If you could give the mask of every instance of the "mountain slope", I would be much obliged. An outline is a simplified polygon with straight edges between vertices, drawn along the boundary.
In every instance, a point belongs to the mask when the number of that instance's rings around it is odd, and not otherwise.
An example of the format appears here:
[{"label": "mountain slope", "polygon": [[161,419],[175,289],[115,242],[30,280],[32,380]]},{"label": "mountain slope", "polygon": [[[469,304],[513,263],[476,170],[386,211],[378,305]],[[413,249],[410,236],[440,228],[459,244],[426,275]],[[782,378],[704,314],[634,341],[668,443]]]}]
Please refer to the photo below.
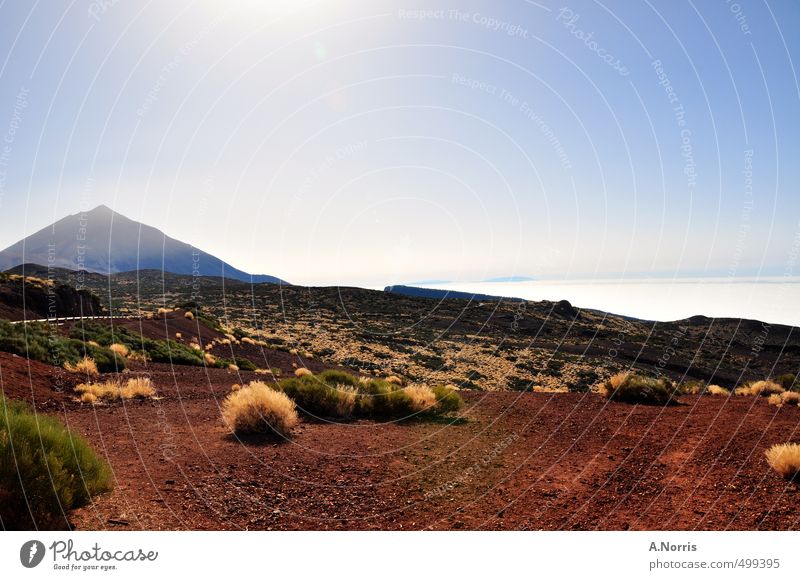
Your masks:
[{"label": "mountain slope", "polygon": [[168,236],[156,228],[132,220],[102,205],[87,212],[70,215],[44,228],[0,252],[0,270],[5,270],[24,263],[35,263],[77,270],[81,269],[104,274],[144,269],[157,269],[179,274],[226,277],[248,282],[259,283],[263,282],[282,283],[278,277],[264,275],[251,275],[230,265],[218,258]]}]

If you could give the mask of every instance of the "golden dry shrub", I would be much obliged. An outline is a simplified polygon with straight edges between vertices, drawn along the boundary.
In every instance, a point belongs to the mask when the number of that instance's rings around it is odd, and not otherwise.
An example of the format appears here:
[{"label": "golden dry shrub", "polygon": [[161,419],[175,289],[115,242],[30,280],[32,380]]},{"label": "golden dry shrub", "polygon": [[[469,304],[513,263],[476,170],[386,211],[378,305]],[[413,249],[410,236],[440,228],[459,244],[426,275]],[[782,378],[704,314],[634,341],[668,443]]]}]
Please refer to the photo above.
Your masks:
[{"label": "golden dry shrub", "polygon": [[296,377],[311,376],[313,375],[313,372],[307,368],[303,367],[299,368],[297,368],[294,373]]},{"label": "golden dry shrub", "polygon": [[773,394],[769,396],[768,403],[772,405],[779,406],[787,405],[796,406],[800,404],[800,393],[788,391],[785,391],[779,394]]},{"label": "golden dry shrub", "polygon": [[197,339],[192,339],[192,340],[189,345],[189,347],[197,351],[202,352],[203,352],[203,350],[199,343],[195,340]]},{"label": "golden dry shrub", "polygon": [[83,392],[79,398],[80,402],[92,404],[97,403],[98,399],[96,395],[90,392]]},{"label": "golden dry shrub", "polygon": [[293,348],[289,350],[289,354],[294,355],[298,355],[299,351],[297,350],[299,349]]},{"label": "golden dry shrub", "polygon": [[121,397],[125,399],[142,398],[150,398],[155,396],[156,392],[152,385],[151,378],[142,376],[128,379],[121,387]]},{"label": "golden dry shrub", "polygon": [[136,351],[130,351],[127,357],[128,361],[132,361],[146,363],[148,360],[146,355],[144,352]]},{"label": "golden dry shrub", "polygon": [[175,334],[175,338],[177,339],[181,339],[182,337],[182,333],[180,332],[176,332]]},{"label": "golden dry shrub", "polygon": [[792,391],[785,391],[780,395],[784,404],[791,405],[800,405],[800,393]]},{"label": "golden dry shrub", "polygon": [[600,388],[600,394],[607,397],[614,391],[619,388],[622,383],[629,377],[630,373],[626,372],[620,372],[610,377],[607,382],[603,383]]},{"label": "golden dry shrub", "polygon": [[118,356],[124,358],[128,357],[130,351],[126,345],[119,343],[113,343],[108,348]]},{"label": "golden dry shrub", "polygon": [[232,393],[224,401],[222,407],[222,419],[226,426],[233,432],[240,435],[251,434],[268,434],[272,433],[288,437],[292,428],[299,424],[299,419],[294,402],[282,392],[271,389],[262,383],[255,382],[246,387]]},{"label": "golden dry shrub", "polygon": [[228,363],[227,369],[231,371],[237,372],[240,370],[238,366],[236,364],[232,363],[230,363],[229,365]]},{"label": "golden dry shrub", "polygon": [[786,479],[795,480],[800,472],[800,444],[793,443],[775,444],[764,453],[771,468]]},{"label": "golden dry shrub", "polygon": [[195,319],[194,313],[190,311],[186,311],[184,315],[186,319],[193,320]]},{"label": "golden dry shrub", "polygon": [[730,395],[730,391],[727,389],[718,385],[712,384],[707,387],[706,392],[708,395],[717,396],[726,396]]},{"label": "golden dry shrub", "polygon": [[305,358],[310,360],[314,359],[314,357],[313,353],[308,352],[304,352],[303,355]]},{"label": "golden dry shrub", "polygon": [[137,398],[150,398],[155,396],[156,392],[149,377],[133,377],[124,382],[117,380],[113,380],[96,383],[83,383],[76,386],[75,391],[80,395],[79,399],[83,402],[93,403],[99,400],[136,399]]},{"label": "golden dry shrub", "polygon": [[204,356],[204,360],[206,365],[209,366],[215,366],[217,362],[216,357],[210,353],[205,351]]},{"label": "golden dry shrub", "polygon": [[413,412],[424,412],[430,410],[435,406],[437,401],[434,393],[429,387],[421,385],[412,385],[404,389],[405,393],[410,397],[410,405]]},{"label": "golden dry shrub", "polygon": [[235,392],[240,390],[242,387],[242,385],[240,384],[233,384],[231,387],[231,392]]},{"label": "golden dry shrub", "polygon": [[403,381],[400,377],[393,375],[386,377],[384,380],[389,383],[399,385],[403,385]]},{"label": "golden dry shrub", "polygon": [[76,363],[65,362],[64,367],[68,372],[85,374],[90,377],[96,377],[100,375],[95,361],[89,357],[84,357]]},{"label": "golden dry shrub", "polygon": [[87,342],[87,345],[90,346],[97,348],[99,348],[101,345],[97,342],[93,340],[91,340]]},{"label": "golden dry shrub", "polygon": [[257,341],[247,336],[244,336],[241,340],[242,343],[252,345],[257,345]]},{"label": "golden dry shrub", "polygon": [[746,396],[769,396],[775,394],[780,394],[784,392],[783,387],[776,383],[768,380],[762,380],[738,388],[734,391],[737,395]]},{"label": "golden dry shrub", "polygon": [[161,307],[163,308],[158,308],[157,313],[159,315],[164,315],[168,313],[172,312],[172,310],[168,308],[165,308]]},{"label": "golden dry shrub", "polygon": [[355,408],[357,397],[357,390],[351,387],[344,385],[338,385],[334,388],[338,393],[334,407],[336,417],[350,417],[353,413]]}]

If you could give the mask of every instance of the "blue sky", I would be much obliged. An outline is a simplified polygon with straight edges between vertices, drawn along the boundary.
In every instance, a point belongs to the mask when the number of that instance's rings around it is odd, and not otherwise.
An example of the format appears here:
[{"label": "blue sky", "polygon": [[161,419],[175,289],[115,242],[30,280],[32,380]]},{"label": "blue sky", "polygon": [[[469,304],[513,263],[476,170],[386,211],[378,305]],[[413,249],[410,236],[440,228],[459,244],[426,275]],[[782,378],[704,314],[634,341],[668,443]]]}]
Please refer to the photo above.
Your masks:
[{"label": "blue sky", "polygon": [[800,210],[798,160],[800,156],[800,89],[798,85],[800,6],[796,1],[490,2],[275,1],[31,2],[0,2],[0,246],[4,247],[61,217],[103,203],[252,272],[275,274],[296,283],[378,285],[430,278],[468,280],[514,275],[542,277],[796,274]]}]

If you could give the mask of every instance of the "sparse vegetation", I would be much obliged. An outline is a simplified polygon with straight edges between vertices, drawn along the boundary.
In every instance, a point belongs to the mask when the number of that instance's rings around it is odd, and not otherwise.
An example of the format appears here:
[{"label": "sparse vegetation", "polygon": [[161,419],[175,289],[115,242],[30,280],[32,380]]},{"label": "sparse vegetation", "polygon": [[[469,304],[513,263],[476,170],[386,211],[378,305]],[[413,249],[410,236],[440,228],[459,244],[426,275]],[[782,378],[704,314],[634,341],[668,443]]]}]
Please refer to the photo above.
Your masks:
[{"label": "sparse vegetation", "polygon": [[423,413],[434,407],[436,403],[436,397],[433,391],[428,386],[412,385],[404,389],[410,400],[410,408],[416,413]]},{"label": "sparse vegetation", "polygon": [[51,328],[45,323],[11,324],[5,321],[0,321],[0,351],[7,352],[55,366],[76,365],[83,359],[87,357],[94,360],[99,372],[114,372],[125,368],[124,360],[118,358],[109,350],[90,340],[85,341],[62,336],[53,332]]},{"label": "sparse vegetation", "polygon": [[708,386],[706,390],[706,394],[714,396],[730,396],[730,390],[720,386],[712,384]]},{"label": "sparse vegetation", "polygon": [[626,372],[613,375],[603,386],[600,392],[608,399],[622,402],[646,404],[661,405],[669,404],[672,400],[671,394],[672,386],[668,380],[659,378],[653,378]]},{"label": "sparse vegetation", "polygon": [[130,352],[129,348],[125,345],[120,343],[112,343],[108,348],[112,352],[120,357],[124,358],[128,357]]},{"label": "sparse vegetation", "polygon": [[88,357],[84,357],[75,363],[65,362],[64,367],[68,372],[84,374],[89,377],[97,377],[99,373],[97,365],[93,359]]},{"label": "sparse vegetation", "polygon": [[100,400],[141,399],[154,397],[156,392],[152,385],[151,380],[147,377],[134,377],[125,381],[115,380],[106,381],[98,383],[83,383],[76,386],[75,390],[80,396],[81,402],[93,403]]},{"label": "sparse vegetation", "polygon": [[457,412],[464,405],[461,397],[453,390],[443,387],[410,386],[404,389],[398,384],[379,379],[360,379],[348,373],[330,370],[316,375],[306,375],[278,382],[276,388],[281,390],[296,402],[300,411],[316,417],[346,419],[351,417],[374,418],[404,418],[414,416],[434,416]]},{"label": "sparse vegetation", "polygon": [[790,405],[800,405],[800,393],[796,392],[786,391],[779,394],[771,394],[768,399],[769,404],[777,406]]},{"label": "sparse vegetation", "polygon": [[767,380],[763,380],[741,386],[735,390],[735,395],[746,396],[763,396],[767,397],[771,395],[784,393],[784,389],[778,384]]},{"label": "sparse vegetation", "polygon": [[800,444],[792,443],[774,445],[769,449],[765,453],[768,463],[772,469],[785,478],[793,481],[797,481],[800,470]]},{"label": "sparse vegetation", "polygon": [[110,470],[105,462],[97,456],[84,439],[72,433],[56,419],[35,413],[20,402],[9,402],[0,396],[0,521],[6,530],[57,529],[66,527],[65,512],[88,503],[92,496],[111,489]]},{"label": "sparse vegetation", "polygon": [[774,381],[787,391],[791,390],[800,391],[800,384],[798,384],[796,375],[790,373],[786,373],[777,377]]},{"label": "sparse vegetation", "polygon": [[237,435],[269,434],[276,434],[283,437],[288,437],[292,428],[298,424],[299,420],[294,402],[285,394],[271,388],[262,382],[254,381],[249,386],[235,390],[224,400],[222,408],[222,415],[224,423]]}]

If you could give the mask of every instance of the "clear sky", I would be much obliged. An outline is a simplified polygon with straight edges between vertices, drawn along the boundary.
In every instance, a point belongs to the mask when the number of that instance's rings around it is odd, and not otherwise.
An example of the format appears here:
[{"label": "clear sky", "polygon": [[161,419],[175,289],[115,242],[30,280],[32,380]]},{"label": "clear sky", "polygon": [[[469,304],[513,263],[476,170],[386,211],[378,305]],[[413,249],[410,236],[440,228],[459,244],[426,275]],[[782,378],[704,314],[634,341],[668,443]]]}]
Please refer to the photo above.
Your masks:
[{"label": "clear sky", "polygon": [[0,248],[59,218],[102,203],[254,273],[274,274],[295,283],[377,285],[428,279],[471,280],[513,275],[552,278],[585,276],[797,274],[800,227],[800,37],[800,4],[796,0],[616,1],[397,2],[338,0],[68,1],[0,0]]}]

